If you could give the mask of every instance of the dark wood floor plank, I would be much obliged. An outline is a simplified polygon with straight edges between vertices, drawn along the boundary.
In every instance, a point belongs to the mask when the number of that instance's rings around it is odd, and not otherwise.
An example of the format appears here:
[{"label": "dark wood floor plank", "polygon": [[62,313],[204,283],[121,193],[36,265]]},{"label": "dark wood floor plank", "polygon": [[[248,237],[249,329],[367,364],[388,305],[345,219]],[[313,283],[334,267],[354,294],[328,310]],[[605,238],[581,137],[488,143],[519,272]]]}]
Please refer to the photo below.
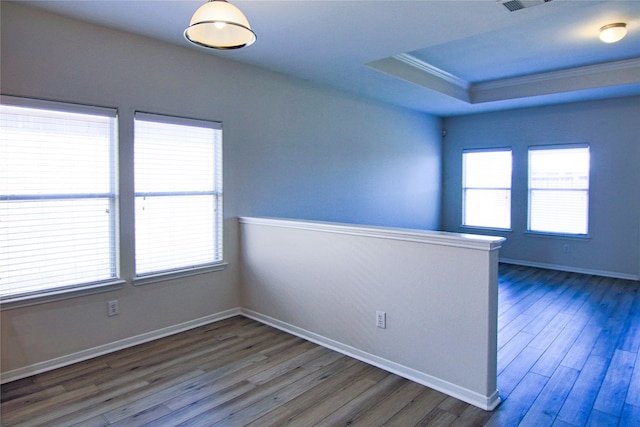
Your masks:
[{"label": "dark wood floor plank", "polygon": [[[448,396],[434,390],[425,389],[393,416],[382,425],[386,427],[407,426],[412,426],[417,424],[427,416],[432,411],[438,407]],[[480,425],[483,423],[479,423],[475,425]]]},{"label": "dark wood floor plank", "polygon": [[[225,393],[236,384],[241,383],[246,383],[251,386],[245,388],[247,391],[255,388],[255,384],[246,380],[264,367],[268,368],[281,362],[284,358],[271,358],[270,365],[266,365],[258,362],[264,361],[265,357],[263,356],[256,359],[249,356],[209,372],[198,379],[198,384],[193,384],[189,392],[179,396],[173,396],[163,403],[175,411],[179,410],[187,406],[193,406],[198,402],[202,407],[203,401],[201,400],[218,393]],[[300,345],[304,351],[310,343],[303,342]],[[307,343],[304,347],[301,345]]]},{"label": "dark wood floor plank", "polygon": [[[640,407],[640,357],[636,355],[636,359],[633,372],[631,378],[625,401],[625,403],[639,407]],[[637,352],[634,354],[638,354]],[[630,353],[633,354],[633,352]]]},{"label": "dark wood floor plank", "polygon": [[640,313],[630,312],[626,319],[617,348],[621,350],[637,353],[640,348]]},{"label": "dark wood floor plank", "polygon": [[101,416],[97,416],[90,419],[83,421],[80,423],[71,425],[71,427],[105,427],[109,426],[109,425],[105,419]]},{"label": "dark wood floor plank", "polygon": [[[568,323],[571,317],[570,315],[562,313],[557,313],[546,325],[536,333],[536,337],[527,346],[543,350],[547,350],[551,344],[563,330]],[[530,328],[525,328],[523,332],[533,333]],[[534,329],[538,329],[537,325]]]},{"label": "dark wood floor plank", "polygon": [[341,425],[344,426],[351,425],[354,419],[359,417],[372,407],[377,405],[379,401],[384,399],[400,386],[409,381],[389,373],[386,377],[360,394],[354,397],[341,407],[323,419],[318,422],[316,427],[329,427]]},{"label": "dark wood floor plank", "polygon": [[470,427],[483,426],[488,420],[491,417],[492,413],[473,406],[467,406],[457,419],[452,422],[451,427]]},{"label": "dark wood floor plank", "polygon": [[[595,309],[595,307],[590,304],[594,301],[599,301],[608,288],[607,285],[602,283],[604,278],[599,276],[580,275],[578,279],[574,282],[578,285],[578,292],[571,301],[563,310],[566,313],[572,314],[585,313],[590,317]],[[579,326],[583,327],[584,325]]]},{"label": "dark wood floor plank", "polygon": [[574,425],[581,426],[586,424],[600,388],[593,387],[594,384],[601,384],[609,365],[609,360],[600,356],[591,356],[587,361],[581,371],[572,389],[558,414],[557,419]]},{"label": "dark wood floor plank", "polygon": [[369,368],[351,379],[340,386],[333,385],[331,393],[319,399],[312,405],[304,409],[295,410],[290,403],[284,405],[297,415],[289,418],[283,425],[299,426],[302,425],[317,425],[319,421],[341,408],[355,396],[360,395],[388,375],[378,368],[370,366]]},{"label": "dark wood floor plank", "polygon": [[[290,407],[286,407],[288,403],[318,386],[326,380],[331,381],[338,379],[344,374],[343,380],[347,382],[347,378],[357,381],[367,377],[364,370],[371,367],[354,363],[354,370],[350,372],[350,368],[338,371],[341,375],[333,375],[330,371],[319,369],[316,371],[308,371],[309,374],[298,380],[281,388],[272,394],[269,394],[258,400],[231,414],[224,419],[213,425],[224,426],[246,425],[272,411],[279,406],[283,406],[287,408],[289,413],[299,415],[301,411],[292,411]],[[279,376],[258,382],[257,384],[264,385],[272,381],[276,382]],[[305,371],[298,362],[298,366],[292,368],[288,371]],[[285,422],[283,419],[282,426]]]},{"label": "dark wood floor plank", "polygon": [[27,406],[30,406],[49,399],[54,396],[66,393],[67,390],[61,385],[57,385],[52,387],[44,389],[43,390],[39,388],[34,392],[19,395],[12,399],[7,399],[2,406],[2,413],[7,414],[13,411],[20,410]]},{"label": "dark wood floor plank", "polygon": [[43,387],[50,387],[66,383],[70,380],[76,380],[84,378],[93,378],[100,373],[109,372],[110,368],[109,366],[103,363],[94,364],[81,362],[81,363],[62,368],[59,372],[51,371],[42,374],[42,377],[38,376],[35,382]]},{"label": "dark wood floor plank", "polygon": [[457,416],[460,416],[465,410],[468,406],[463,402],[458,399],[454,398],[448,395],[438,406],[439,408],[444,410]]},{"label": "dark wood floor plank", "polygon": [[570,368],[560,367],[554,373],[540,393],[520,423],[520,426],[525,427],[529,426],[533,427],[548,426],[552,425],[555,420],[556,415],[563,405],[567,397],[579,375],[579,372]]},{"label": "dark wood floor plank", "polygon": [[[567,325],[572,316],[561,312],[559,307],[550,306],[547,310],[541,313],[538,308],[532,312],[526,312],[535,319],[527,325],[522,331],[538,336],[535,343],[529,344],[539,348],[546,348],[564,326]],[[552,301],[551,297],[541,301],[541,306],[549,305]],[[542,341],[539,345],[537,341]]]},{"label": "dark wood floor plank", "polygon": [[[510,321],[516,317],[525,314],[531,315],[535,313],[526,313],[532,307],[548,292],[544,287],[537,286],[533,283],[528,283],[524,290],[523,298],[517,297],[510,299],[499,300],[498,322],[499,326]],[[500,302],[504,305],[508,307],[500,311]],[[539,277],[544,277],[545,273],[541,273]],[[510,284],[505,284],[505,286],[510,286]]]},{"label": "dark wood floor plank", "polygon": [[519,332],[504,346],[499,350],[497,359],[498,375],[500,375],[513,360],[517,358],[519,354],[523,351],[536,336],[535,335],[523,332]]},{"label": "dark wood floor plank", "polygon": [[431,427],[446,427],[450,426],[455,422],[458,417],[455,415],[443,410],[439,408],[436,408],[430,412],[419,422],[416,425],[416,427],[422,427],[426,426]]},{"label": "dark wood floor plank", "polygon": [[310,344],[308,350],[296,355],[295,353],[288,352],[280,354],[280,359],[275,359],[276,361],[280,361],[280,363],[275,363],[271,366],[261,370],[247,379],[249,381],[256,384],[263,384],[287,372],[304,365],[309,362],[331,353],[331,351],[327,349],[308,343]]},{"label": "dark wood floor plank", "polygon": [[524,377],[518,384],[508,398],[501,403],[498,410],[493,413],[486,425],[492,427],[518,426],[521,421],[527,413],[542,390],[549,380],[549,378],[533,373],[527,373]]},{"label": "dark wood floor plank", "polygon": [[[112,376],[102,376],[96,379],[96,385],[103,391],[107,391],[118,388],[130,381],[137,378],[145,380],[152,384],[157,382],[172,375],[176,375],[189,369],[194,368],[204,372],[205,371],[198,366],[206,361],[216,359],[217,350],[222,350],[214,344],[211,347],[208,353],[189,353],[183,357],[176,357],[157,364],[144,367],[133,366],[129,367],[123,371],[122,368],[114,369]],[[250,359],[251,361],[262,360],[265,356],[258,354],[254,354]],[[233,368],[232,364],[227,368]]]},{"label": "dark wood floor plank", "polygon": [[531,367],[534,365],[543,353],[543,350],[526,347],[518,355],[508,366],[504,368],[498,376],[498,388],[501,398],[508,398],[511,393],[530,372]]},{"label": "dark wood floor plank", "polygon": [[370,427],[382,425],[408,404],[413,399],[423,391],[424,388],[415,383],[407,381],[391,393],[388,398],[381,401],[366,412],[351,421],[350,425],[355,426]]},{"label": "dark wood floor plank", "polygon": [[622,339],[621,335],[624,329],[625,320],[628,315],[634,296],[623,290],[618,296],[613,312],[607,320],[599,337],[594,346],[592,353],[593,354],[611,358],[617,348],[618,342]]},{"label": "dark wood floor plank", "polygon": [[278,406],[273,410],[245,425],[244,427],[276,427],[281,425],[288,419],[295,415],[283,406]]},{"label": "dark wood floor plank", "polygon": [[161,426],[173,426],[181,424],[223,405],[249,392],[256,387],[254,384],[244,381],[240,381],[220,390],[217,386],[215,391],[211,391],[186,405],[182,405],[172,408],[172,412],[169,414],[157,419],[154,424]]},{"label": "dark wood floor plank", "polygon": [[256,341],[252,340],[239,345],[230,351],[219,354],[220,355],[206,362],[198,364],[198,368],[206,372],[212,371],[240,359],[247,357],[251,358],[258,354],[262,356],[266,356],[265,352],[274,351],[280,351],[284,348],[289,348],[300,344],[304,341],[296,337],[283,334],[275,334],[263,339]]},{"label": "dark wood floor plank", "polygon": [[[522,332],[525,327],[535,319],[531,316],[522,314],[513,319],[510,323],[506,325],[501,329],[499,329],[498,338],[498,350],[501,351],[510,341],[513,338],[517,335]],[[529,334],[530,336],[534,336],[533,334]]]},{"label": "dark wood floor plank", "polygon": [[567,352],[573,345],[578,336],[581,331],[570,328],[565,328],[556,336],[555,340],[551,343],[543,354],[531,369],[531,371],[548,377],[551,377],[562,361]]},{"label": "dark wood floor plank", "polygon": [[[135,413],[129,417],[123,418],[115,422],[108,422],[108,426],[127,427],[131,427],[142,426],[156,422],[158,419],[170,414],[172,412],[169,408],[162,404],[159,404]],[[105,414],[102,418],[110,421]]]},{"label": "dark wood floor plank", "polygon": [[[588,420],[586,426],[591,427],[600,427],[617,426],[619,422],[619,418],[612,415],[593,409]],[[638,425],[635,423],[634,427]]]},{"label": "dark wood floor plank", "polygon": [[640,421],[640,406],[626,404],[623,409],[623,412],[619,423],[619,427],[636,427],[640,424],[639,419]]},{"label": "dark wood floor plank", "polygon": [[34,383],[35,377],[28,377],[3,384],[0,388],[0,402],[7,402],[13,399],[25,396],[27,396],[32,393],[36,393],[41,391],[44,389],[41,385]]},{"label": "dark wood floor plank", "polygon": [[594,345],[602,331],[602,327],[595,325],[587,325],[581,332],[571,347],[564,356],[561,363],[563,366],[579,370],[582,368],[591,354]]},{"label": "dark wood floor plank", "polygon": [[48,414],[55,408],[63,407],[70,402],[74,402],[81,398],[98,395],[99,391],[94,385],[90,385],[83,388],[61,394],[57,394],[47,399],[36,402],[30,402],[26,405],[15,408],[9,408],[13,410],[6,411],[2,407],[2,421],[5,426],[21,423],[25,425],[31,424],[35,417],[45,417],[42,422],[46,422]]},{"label": "dark wood floor plank", "polygon": [[593,407],[596,410],[618,417],[621,415],[622,410],[632,376],[637,355],[633,353],[620,350],[616,350],[610,363]]},{"label": "dark wood floor plank", "polygon": [[57,406],[54,411],[49,411],[29,420],[24,426],[39,426],[43,425],[60,426],[73,425],[93,418],[96,414],[96,408],[103,414],[118,407],[144,399],[149,395],[164,389],[173,387],[191,378],[197,377],[200,373],[199,371],[191,371],[168,381],[152,385],[142,381],[137,381],[127,384],[123,387],[106,392],[101,392],[85,395],[80,399],[69,404]]},{"label": "dark wood floor plank", "polygon": [[[189,426],[199,427],[203,425],[212,425],[233,416],[234,413],[241,411],[245,408],[265,398],[272,398],[282,389],[303,379],[303,389],[312,388],[315,382],[321,383],[328,380],[345,373],[354,375],[366,368],[352,359],[340,359],[327,367],[325,370],[314,373],[310,373],[302,369],[297,369],[286,374],[268,383],[256,386],[250,391],[201,414],[179,425],[184,427]],[[299,390],[296,384],[296,390]]]},{"label": "dark wood floor plank", "polygon": [[327,379],[323,377],[321,381],[313,387],[296,396],[292,399],[290,399],[283,405],[295,415],[282,425],[295,425],[294,419],[327,400],[334,394],[351,383],[357,380],[358,376],[370,374],[374,371],[360,361],[343,372],[332,376]]}]

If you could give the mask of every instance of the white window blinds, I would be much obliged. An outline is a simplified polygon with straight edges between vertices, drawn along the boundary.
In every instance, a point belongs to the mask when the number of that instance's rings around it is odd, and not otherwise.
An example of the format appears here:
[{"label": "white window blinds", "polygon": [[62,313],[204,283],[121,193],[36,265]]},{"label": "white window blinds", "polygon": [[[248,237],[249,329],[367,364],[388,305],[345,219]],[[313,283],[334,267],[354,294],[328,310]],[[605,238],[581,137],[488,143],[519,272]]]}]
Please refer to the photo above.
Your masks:
[{"label": "white window blinds", "polygon": [[136,276],[142,276],[196,268],[222,262],[222,131],[219,123],[162,116],[136,112],[134,142],[135,198]]},{"label": "white window blinds", "polygon": [[590,160],[590,151],[588,146],[548,146],[546,147],[530,147],[529,152],[529,231],[567,234],[588,235],[589,180]]},{"label": "white window blinds", "polygon": [[49,294],[111,280],[116,277],[116,187],[115,183],[116,157],[116,110],[2,97],[0,116],[0,296],[5,300]]},{"label": "white window blinds", "polygon": [[511,192],[512,170],[512,155],[511,150],[474,151],[463,151],[463,225],[490,228],[507,229],[511,228]]}]

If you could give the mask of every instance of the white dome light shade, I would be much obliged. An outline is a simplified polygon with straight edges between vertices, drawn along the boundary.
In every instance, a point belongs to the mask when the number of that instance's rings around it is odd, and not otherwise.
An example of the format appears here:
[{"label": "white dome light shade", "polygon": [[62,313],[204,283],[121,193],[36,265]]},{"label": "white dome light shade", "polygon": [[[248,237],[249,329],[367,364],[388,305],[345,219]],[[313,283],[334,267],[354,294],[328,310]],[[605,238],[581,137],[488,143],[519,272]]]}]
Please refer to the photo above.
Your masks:
[{"label": "white dome light shade", "polygon": [[256,41],[256,35],[252,30],[247,19],[241,11],[236,7],[232,5],[225,0],[214,0],[206,3],[196,10],[191,20],[190,25],[184,32],[185,37],[191,42],[198,45],[210,48],[221,49],[235,49],[251,45]]},{"label": "white dome light shade", "polygon": [[600,32],[600,40],[606,43],[613,43],[618,41],[625,37],[627,33],[626,23],[613,23],[601,27]]}]

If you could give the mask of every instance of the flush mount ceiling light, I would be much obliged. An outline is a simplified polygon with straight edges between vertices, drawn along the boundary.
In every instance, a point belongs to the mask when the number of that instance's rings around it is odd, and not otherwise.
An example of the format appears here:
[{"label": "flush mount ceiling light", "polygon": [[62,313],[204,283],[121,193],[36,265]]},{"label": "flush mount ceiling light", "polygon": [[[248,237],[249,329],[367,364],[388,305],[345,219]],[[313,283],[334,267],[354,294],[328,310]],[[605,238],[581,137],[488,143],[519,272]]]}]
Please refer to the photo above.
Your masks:
[{"label": "flush mount ceiling light", "polygon": [[625,37],[627,31],[626,27],[626,23],[613,23],[601,27],[600,32],[600,40],[606,43],[613,43],[618,41]]},{"label": "flush mount ceiling light", "polygon": [[253,44],[257,38],[254,32],[253,32],[247,19],[241,11],[236,7],[232,5],[225,0],[211,0],[198,8],[191,19],[189,27],[185,30],[184,34],[187,40],[193,43],[204,47],[224,50],[241,48]]}]

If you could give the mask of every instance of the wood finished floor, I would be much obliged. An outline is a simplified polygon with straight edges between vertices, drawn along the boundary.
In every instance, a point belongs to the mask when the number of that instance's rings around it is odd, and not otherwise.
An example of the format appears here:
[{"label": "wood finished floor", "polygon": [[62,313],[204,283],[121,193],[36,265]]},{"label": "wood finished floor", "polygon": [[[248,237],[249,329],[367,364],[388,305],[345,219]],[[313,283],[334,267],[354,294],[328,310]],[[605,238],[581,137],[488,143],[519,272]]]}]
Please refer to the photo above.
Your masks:
[{"label": "wood finished floor", "polygon": [[1,426],[13,426],[261,426],[415,426],[640,426],[640,303],[639,282],[522,267],[500,265],[498,384],[504,402],[495,412],[486,412],[430,389],[244,317],[236,317],[2,386]]}]

